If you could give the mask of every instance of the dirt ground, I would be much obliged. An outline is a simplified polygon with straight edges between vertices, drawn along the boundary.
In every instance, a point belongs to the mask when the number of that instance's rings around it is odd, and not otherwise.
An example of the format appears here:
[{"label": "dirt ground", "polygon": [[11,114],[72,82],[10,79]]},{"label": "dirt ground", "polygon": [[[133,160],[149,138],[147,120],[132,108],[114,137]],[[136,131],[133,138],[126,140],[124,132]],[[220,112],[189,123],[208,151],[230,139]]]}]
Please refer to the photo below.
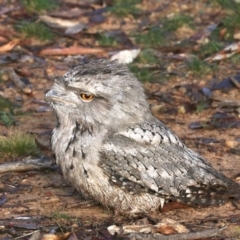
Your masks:
[{"label": "dirt ground", "polygon": [[[90,22],[85,32],[69,36],[63,34],[61,30],[51,29],[58,36],[51,42],[43,43],[29,37],[25,38],[17,32],[12,25],[24,18],[36,20],[34,15],[29,14],[22,8],[18,9],[19,1],[9,1],[15,8],[1,16],[0,35],[1,45],[11,41],[16,38],[20,40],[13,50],[5,52],[0,50],[0,70],[10,67],[14,69],[21,78],[27,78],[30,83],[31,91],[27,93],[9,79],[2,79],[0,83],[0,95],[19,105],[23,114],[14,116],[16,124],[8,127],[0,123],[0,135],[7,135],[14,129],[33,134],[38,138],[44,136],[49,139],[49,134],[55,125],[55,118],[52,110],[44,100],[44,96],[53,84],[52,77],[64,74],[68,68],[84,58],[103,57],[110,57],[112,51],[137,47],[143,52],[145,48],[144,43],[134,42],[134,46],[122,42],[118,45],[104,48],[104,53],[90,55],[80,54],[75,58],[74,54],[56,56],[41,55],[39,51],[52,47],[68,47],[77,45],[94,49],[98,48],[100,44],[96,39],[99,31],[120,30],[124,40],[132,40],[131,30],[135,29],[139,32],[145,32],[152,26],[161,26],[160,16],[166,16],[180,11],[196,17],[194,19],[197,25],[196,29],[183,28],[176,30],[175,35],[170,34],[169,46],[150,46],[154,53],[163,62],[148,66],[148,63],[137,63],[141,67],[153,70],[153,74],[143,83],[152,113],[161,120],[179,136],[188,146],[201,154],[217,169],[240,184],[240,87],[240,61],[231,61],[226,59],[217,63],[217,70],[196,74],[187,68],[183,55],[200,54],[194,51],[200,47],[198,42],[191,43],[208,25],[216,22],[220,23],[224,15],[222,10],[202,1],[195,2],[179,1],[165,3],[161,1],[142,1],[142,10],[150,11],[136,18],[131,15],[126,17],[121,21],[107,12],[100,12],[104,17],[104,22],[92,22],[91,16],[95,14],[94,10],[102,9],[98,2],[91,3],[90,7],[84,2],[64,1],[55,16],[66,18],[63,12],[75,7],[92,14],[79,15],[78,19],[85,23]],[[63,235],[57,239],[121,239],[106,232],[107,227],[114,224],[121,226],[139,224],[140,219],[129,219],[122,216],[115,215],[112,211],[85,199],[64,180],[60,169],[53,164],[52,168],[39,171],[11,172],[0,174],[0,239],[29,239],[34,232],[40,229],[40,233],[72,233],[71,237]],[[222,206],[201,209],[187,208],[174,209],[170,207],[164,209],[159,214],[143,217],[145,223],[152,224],[168,218],[184,226],[190,231],[198,231],[216,228],[225,228],[222,232],[212,239],[240,239],[240,210],[230,202]],[[189,45],[182,47],[176,44],[186,39],[191,40]],[[41,149],[42,154],[54,158],[52,151]],[[1,11],[5,11],[6,1],[0,1]],[[22,56],[27,56],[31,59],[26,62],[20,60]],[[211,92],[211,97],[204,94],[203,90]],[[111,7],[111,1],[103,1],[106,5]],[[4,163],[7,159],[0,157],[0,163]],[[206,7],[203,15],[199,9]],[[223,43],[229,44],[224,38]],[[224,82],[221,86],[217,84]],[[23,159],[18,158],[14,161]]]},{"label": "dirt ground", "polygon": [[[84,200],[63,178],[59,169],[55,167],[51,170],[7,173],[0,175],[1,183],[0,187],[2,194],[7,200],[1,207],[0,211],[1,217],[0,221],[9,221],[14,227],[20,217],[30,217],[30,219],[23,221],[25,225],[30,223],[30,228],[35,229],[38,224],[45,230],[57,225],[72,227],[74,225],[76,229],[83,226],[87,227],[91,226],[105,226],[117,223],[128,224],[132,222],[119,216],[115,216],[111,211],[97,205],[91,206],[88,201]],[[180,138],[187,143],[188,146],[199,152],[210,161],[214,167],[229,177],[232,178],[240,173],[239,155],[230,153],[230,148],[226,142],[231,141],[235,141],[239,136],[239,132],[234,129],[199,129],[195,130],[188,127],[190,123],[198,121],[206,121],[214,110],[210,109],[200,113],[184,114],[166,113],[162,114],[156,111],[156,107],[163,103],[152,98],[149,102],[154,113],[158,117],[177,133]],[[240,220],[240,210],[237,210],[230,202],[223,206],[204,209],[195,209],[191,208],[174,210],[160,213],[151,217],[158,220],[169,218],[183,224],[193,230],[198,230],[226,226],[226,228],[221,234],[224,239],[232,237],[237,240],[240,236],[240,232],[239,228]],[[55,121],[52,110],[41,112],[32,111],[39,108],[39,104],[33,104],[32,97],[24,96],[23,110],[27,111],[31,110],[31,116],[22,116],[17,119],[20,123],[21,130],[29,132],[39,133],[50,130],[54,127]],[[45,79],[41,78],[34,81],[34,100],[44,101],[44,94],[53,84]],[[158,90],[159,94],[164,93],[172,92],[173,87],[181,79],[174,79],[164,84],[144,84],[148,93]],[[201,143],[196,139],[214,139],[219,141],[216,143]],[[227,93],[235,96],[240,102],[238,94],[238,89],[232,89]],[[1,126],[1,132],[3,133],[7,131],[6,127]],[[11,89],[11,94],[15,97],[18,93]],[[174,102],[167,104],[172,108],[176,107]],[[189,79],[185,80],[189,85]],[[150,93],[149,98],[153,97]]]}]

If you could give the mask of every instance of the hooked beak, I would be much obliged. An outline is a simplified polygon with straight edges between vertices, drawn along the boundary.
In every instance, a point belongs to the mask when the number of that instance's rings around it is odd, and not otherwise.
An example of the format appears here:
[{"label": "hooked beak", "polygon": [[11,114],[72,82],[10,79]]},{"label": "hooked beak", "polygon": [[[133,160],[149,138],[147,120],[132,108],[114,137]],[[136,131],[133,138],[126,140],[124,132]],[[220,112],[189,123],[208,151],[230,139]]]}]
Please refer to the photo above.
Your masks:
[{"label": "hooked beak", "polygon": [[45,101],[51,103],[63,103],[67,104],[65,103],[76,104],[71,101],[66,100],[64,96],[63,95],[58,93],[59,92],[54,89],[52,89],[48,91],[45,96]]},{"label": "hooked beak", "polygon": [[50,103],[53,102],[58,101],[59,97],[57,96],[57,92],[54,90],[52,89],[48,91],[45,96],[45,101]]}]

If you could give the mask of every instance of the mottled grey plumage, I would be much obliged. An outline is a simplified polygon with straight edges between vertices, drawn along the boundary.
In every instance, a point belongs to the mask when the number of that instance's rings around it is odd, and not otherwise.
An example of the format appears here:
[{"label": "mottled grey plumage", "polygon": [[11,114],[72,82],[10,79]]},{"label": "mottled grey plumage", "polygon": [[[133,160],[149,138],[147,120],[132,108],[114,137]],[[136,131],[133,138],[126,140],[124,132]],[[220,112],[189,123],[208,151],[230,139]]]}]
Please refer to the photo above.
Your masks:
[{"label": "mottled grey plumage", "polygon": [[85,195],[91,197],[102,204],[125,214],[146,213],[157,210],[168,200],[178,201],[195,206],[220,205],[230,198],[239,197],[239,186],[234,182],[217,171],[202,157],[184,145],[173,132],[151,114],[141,85],[126,66],[106,60],[100,59],[74,67],[61,77],[57,77],[53,87],[46,95],[46,100],[50,102],[56,114],[58,123],[52,134],[52,147],[56,155],[57,162],[62,168],[64,176],[74,187]]}]

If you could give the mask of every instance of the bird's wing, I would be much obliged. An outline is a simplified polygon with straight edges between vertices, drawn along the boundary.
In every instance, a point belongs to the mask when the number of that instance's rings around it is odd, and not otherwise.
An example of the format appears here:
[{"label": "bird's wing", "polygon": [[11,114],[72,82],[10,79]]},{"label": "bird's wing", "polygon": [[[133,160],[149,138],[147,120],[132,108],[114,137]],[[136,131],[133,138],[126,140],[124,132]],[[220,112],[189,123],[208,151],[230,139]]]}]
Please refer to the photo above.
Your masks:
[{"label": "bird's wing", "polygon": [[[134,194],[138,194],[143,191],[173,199],[178,199],[188,203],[196,200],[196,204],[199,205],[197,198],[202,199],[209,197],[210,194],[223,195],[229,191],[229,187],[234,183],[223,175],[214,169],[199,155],[185,146],[176,136],[159,121],[153,124],[144,124],[135,126],[112,136],[105,143],[101,151],[100,164],[105,174],[109,176],[111,182]],[[212,204],[206,202],[206,205]]]}]

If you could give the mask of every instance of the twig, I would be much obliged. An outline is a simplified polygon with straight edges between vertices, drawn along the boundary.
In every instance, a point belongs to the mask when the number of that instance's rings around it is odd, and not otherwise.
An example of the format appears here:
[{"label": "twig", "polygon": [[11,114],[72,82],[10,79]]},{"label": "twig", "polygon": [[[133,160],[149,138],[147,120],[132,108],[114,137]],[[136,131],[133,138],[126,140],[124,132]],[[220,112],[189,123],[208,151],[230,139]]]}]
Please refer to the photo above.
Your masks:
[{"label": "twig", "polygon": [[[28,233],[18,237],[14,238],[15,239],[19,239],[24,238],[31,235],[34,236],[35,236],[35,239],[39,239],[40,238],[36,238],[36,236],[40,237],[40,230],[35,230],[35,231]],[[30,239],[33,239],[31,236]]]},{"label": "twig", "polygon": [[0,173],[11,172],[25,171],[34,170],[39,170],[47,168],[49,168],[53,165],[53,161],[50,159],[46,157],[41,157],[43,158],[31,159],[26,159],[22,161],[12,162],[8,163],[0,164]]},{"label": "twig", "polygon": [[23,92],[26,94],[31,94],[32,92],[32,86],[29,82],[29,84],[24,83],[16,73],[14,69],[12,68],[8,68],[7,70],[9,75],[9,79],[10,77],[11,81],[13,81],[17,88],[18,88]]},{"label": "twig", "polygon": [[216,236],[223,230],[225,229],[225,227],[220,229],[218,228],[212,229],[199,232],[184,233],[178,234],[168,235],[168,236],[160,234],[148,234],[134,233],[130,234],[130,240],[145,240],[149,239],[154,240],[185,240],[196,239],[207,238],[211,237]]},{"label": "twig", "polygon": [[231,99],[227,99],[222,97],[216,96],[213,95],[211,98],[212,100],[217,101],[215,104],[215,105],[223,107],[240,107],[240,101],[236,101]]}]

